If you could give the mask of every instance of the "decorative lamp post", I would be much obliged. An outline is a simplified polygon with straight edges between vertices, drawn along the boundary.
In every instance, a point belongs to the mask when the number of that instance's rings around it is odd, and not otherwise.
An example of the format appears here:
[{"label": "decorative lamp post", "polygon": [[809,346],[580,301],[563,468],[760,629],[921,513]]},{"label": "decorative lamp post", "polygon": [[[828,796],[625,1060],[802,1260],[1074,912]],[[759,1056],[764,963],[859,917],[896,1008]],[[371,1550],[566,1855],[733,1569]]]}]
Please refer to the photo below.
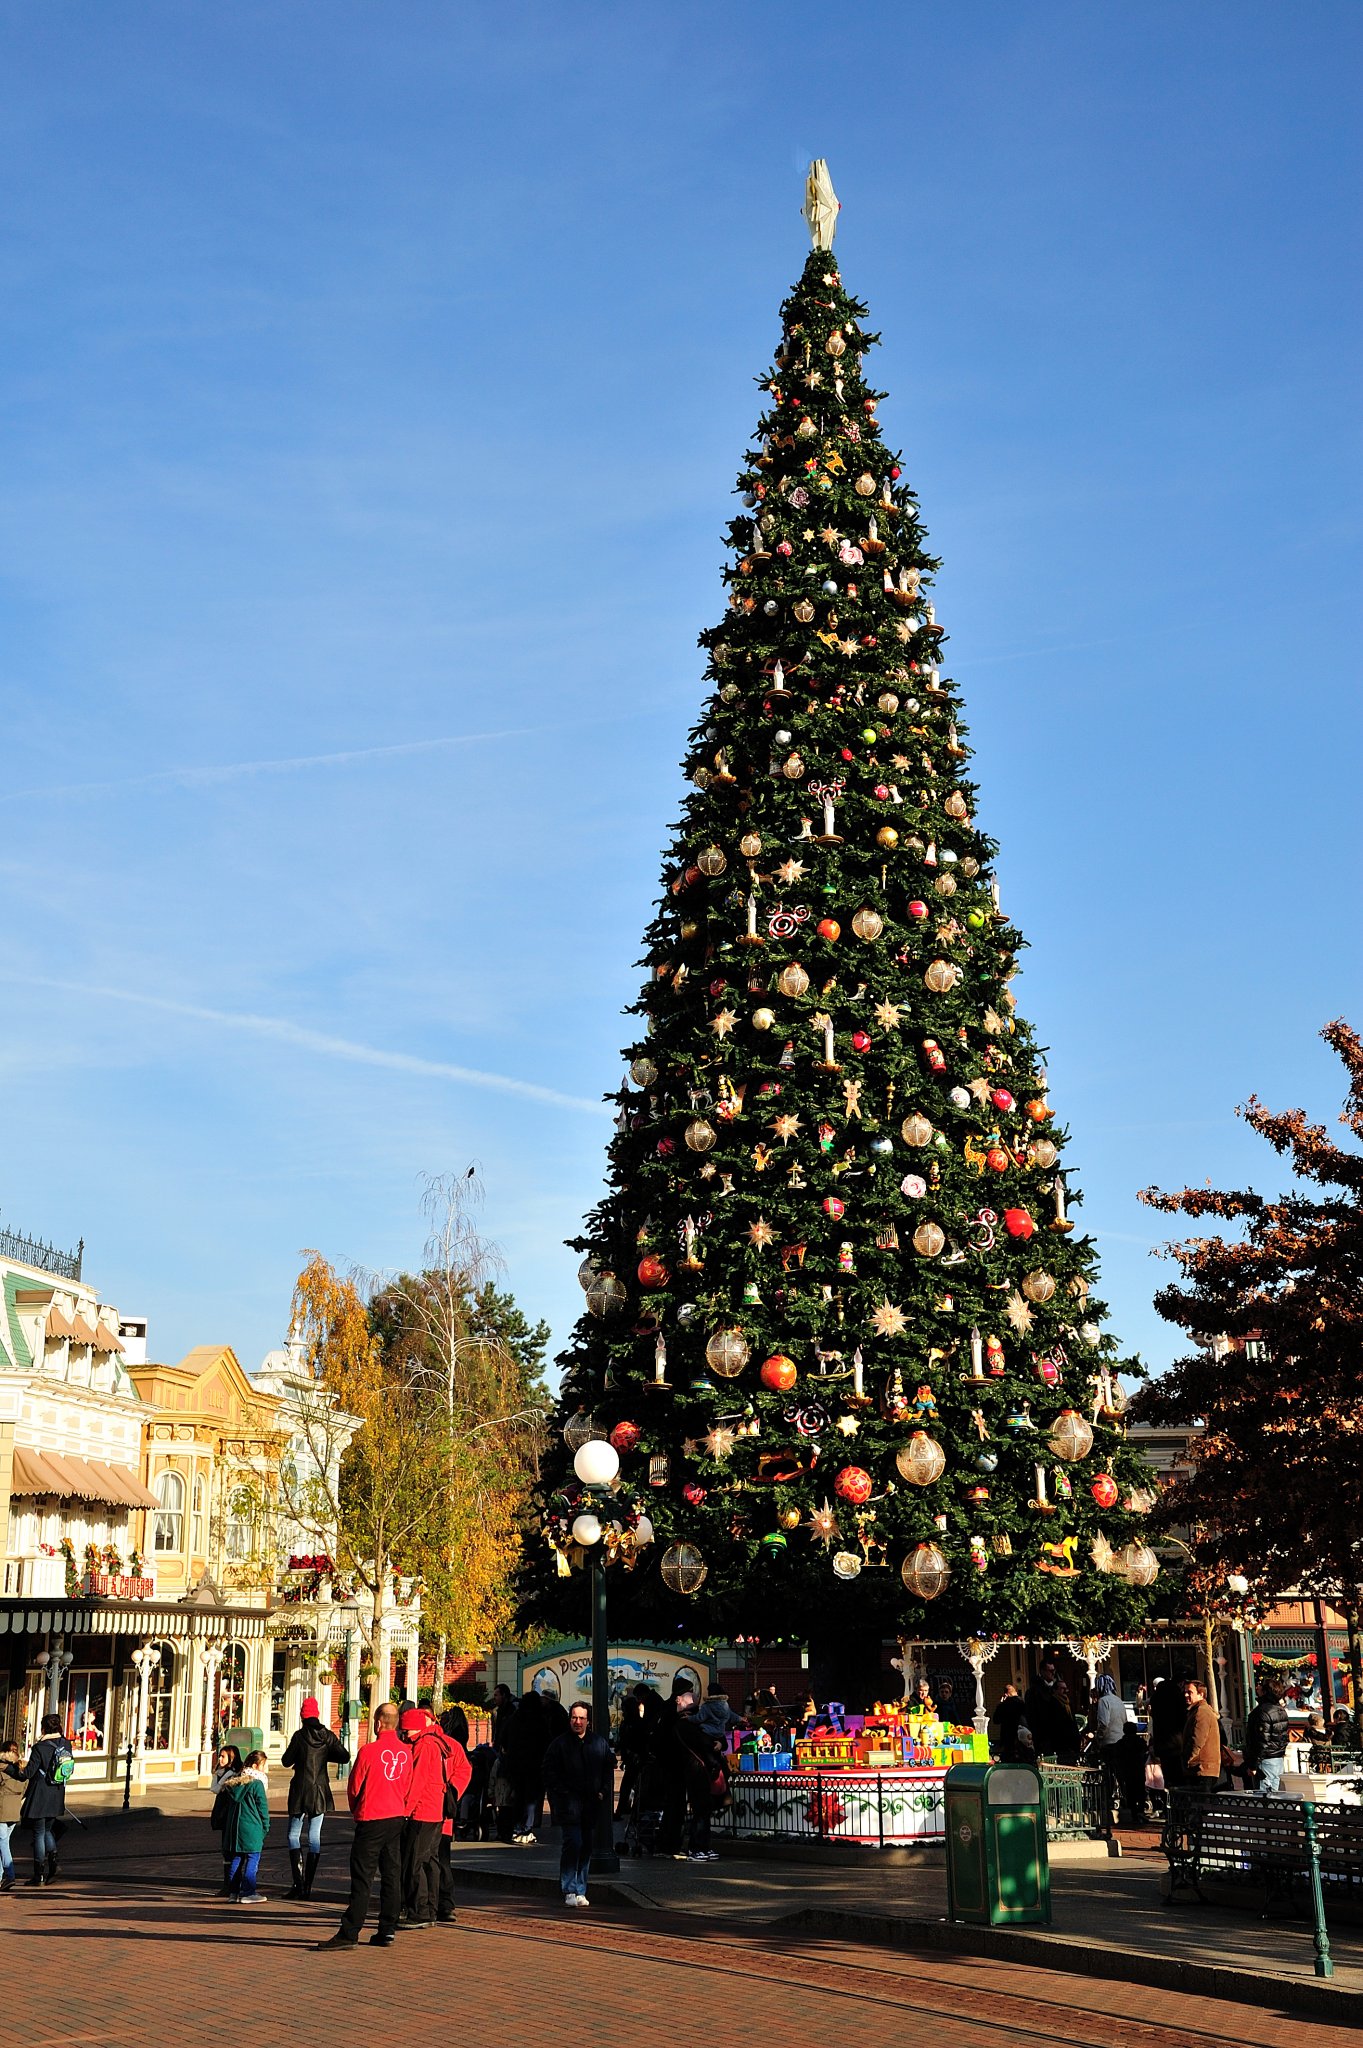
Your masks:
[{"label": "decorative lamp post", "polygon": [[138,1681],[139,1691],[134,1753],[140,1765],[145,1756],[148,1694],[151,1671],[160,1661],[159,1647],[148,1641],[132,1653],[132,1662],[139,1674]]},{"label": "decorative lamp post", "polygon": [[[610,1695],[604,1531],[600,1518],[589,1504],[573,1521],[572,1539],[588,1554],[592,1593],[591,1628],[592,1722],[594,1732],[610,1741]],[[608,1493],[619,1474],[619,1455],[608,1441],[587,1440],[574,1453],[574,1473],[591,1500]],[[614,1843],[614,1785],[599,1809],[591,1862],[594,1870],[604,1873],[618,1872],[619,1862]]]},{"label": "decorative lamp post", "polygon": [[73,1652],[61,1648],[52,1654],[47,1667],[47,1699],[45,1711],[49,1713],[57,1713],[62,1678],[74,1660]]},{"label": "decorative lamp post", "polygon": [[213,1766],[216,1729],[216,1683],[218,1671],[224,1655],[225,1644],[214,1640],[205,1647],[202,1654],[204,1678],[199,1770],[201,1776],[210,1772]]}]

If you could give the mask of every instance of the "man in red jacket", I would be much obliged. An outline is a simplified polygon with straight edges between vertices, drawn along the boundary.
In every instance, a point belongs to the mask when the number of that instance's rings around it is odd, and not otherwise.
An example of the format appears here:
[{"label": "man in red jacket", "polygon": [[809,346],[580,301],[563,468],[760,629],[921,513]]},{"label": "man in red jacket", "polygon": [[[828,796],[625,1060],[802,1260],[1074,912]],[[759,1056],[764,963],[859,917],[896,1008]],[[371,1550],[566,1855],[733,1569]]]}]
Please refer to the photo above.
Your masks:
[{"label": "man in red jacket", "polygon": [[400,1923],[403,1928],[424,1929],[435,1923],[439,1876],[438,1853],[442,1830],[446,1823],[446,1792],[452,1787],[456,1800],[467,1784],[471,1771],[463,1751],[432,1722],[426,1709],[411,1706],[401,1715],[401,1733],[411,1745],[412,1768],[403,1841],[404,1910]]},{"label": "man in red jacket", "polygon": [[412,1754],[397,1732],[398,1708],[385,1702],[374,1715],[374,1739],[360,1747],[348,1779],[347,1795],[355,1826],[351,1855],[351,1898],[336,1935],[314,1947],[324,1950],[354,1949],[367,1913],[376,1870],[380,1888],[379,1921],[372,1945],[392,1944],[402,1901],[402,1838],[412,1778]]}]

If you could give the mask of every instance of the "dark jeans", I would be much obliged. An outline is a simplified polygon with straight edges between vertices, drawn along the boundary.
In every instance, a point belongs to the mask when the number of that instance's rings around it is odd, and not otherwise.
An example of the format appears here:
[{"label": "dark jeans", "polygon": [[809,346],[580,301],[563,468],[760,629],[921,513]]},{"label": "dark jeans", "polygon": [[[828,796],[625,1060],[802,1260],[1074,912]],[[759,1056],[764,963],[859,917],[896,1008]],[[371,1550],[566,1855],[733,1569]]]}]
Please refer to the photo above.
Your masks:
[{"label": "dark jeans", "polygon": [[452,1874],[451,1857],[452,1837],[441,1832],[437,1858],[438,1884],[438,1896],[437,1919],[450,1920],[454,1918],[455,1908],[454,1886]]},{"label": "dark jeans", "polygon": [[575,1821],[566,1821],[561,1824],[560,1885],[563,1897],[586,1896],[591,1853],[591,1847],[595,1824],[594,1816]]},{"label": "dark jeans", "polygon": [[692,1853],[708,1852],[710,1845],[710,1835],[713,1800],[708,1786],[694,1786],[689,1794],[690,1813],[689,1848]]},{"label": "dark jeans", "polygon": [[348,1941],[357,1941],[369,1907],[374,1878],[378,1874],[380,1893],[378,1933],[391,1934],[395,1931],[402,1902],[402,1854],[403,1818],[357,1821],[350,1855],[351,1897],[338,1932]]},{"label": "dark jeans", "polygon": [[34,1816],[31,1823],[32,1829],[32,1848],[35,1865],[40,1864],[49,1856],[56,1854],[57,1843],[53,1825],[55,1817]]},{"label": "dark jeans", "polygon": [[405,1824],[402,1842],[403,1895],[406,1914],[412,1919],[423,1922],[434,1920],[439,1879],[438,1856],[442,1825],[440,1821],[420,1821],[409,1819]]},{"label": "dark jeans", "polygon": [[683,1777],[667,1778],[662,1788],[661,1818],[657,1832],[656,1847],[660,1853],[674,1853],[680,1849],[686,1810],[686,1786]]}]

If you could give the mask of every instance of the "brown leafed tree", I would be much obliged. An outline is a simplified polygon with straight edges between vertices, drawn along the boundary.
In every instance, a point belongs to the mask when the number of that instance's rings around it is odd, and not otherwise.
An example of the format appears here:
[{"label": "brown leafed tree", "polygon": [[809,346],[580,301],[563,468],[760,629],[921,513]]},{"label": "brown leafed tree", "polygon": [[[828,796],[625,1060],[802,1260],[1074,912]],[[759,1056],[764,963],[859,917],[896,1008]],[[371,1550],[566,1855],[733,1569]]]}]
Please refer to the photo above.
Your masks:
[{"label": "brown leafed tree", "polygon": [[[1363,1699],[1360,1618],[1363,1607],[1363,1153],[1340,1146],[1300,1109],[1275,1114],[1253,1097],[1240,1113],[1290,1164],[1299,1186],[1273,1201],[1247,1191],[1186,1188],[1176,1194],[1147,1189],[1141,1198],[1155,1209],[1227,1226],[1226,1232],[1189,1238],[1168,1247],[1183,1276],[1156,1295],[1158,1312],[1185,1331],[1197,1347],[1141,1390],[1132,1409],[1139,1419],[1172,1424],[1205,1423],[1188,1465],[1165,1491],[1156,1514],[1162,1527],[1191,1527],[1192,1571],[1202,1596],[1213,1597],[1228,1571],[1243,1571],[1259,1599],[1294,1588],[1330,1599],[1346,1617],[1356,1728]],[[1335,1021],[1322,1034],[1344,1063],[1350,1083],[1341,1119],[1356,1139],[1363,1138],[1363,1041],[1345,1022]]]}]

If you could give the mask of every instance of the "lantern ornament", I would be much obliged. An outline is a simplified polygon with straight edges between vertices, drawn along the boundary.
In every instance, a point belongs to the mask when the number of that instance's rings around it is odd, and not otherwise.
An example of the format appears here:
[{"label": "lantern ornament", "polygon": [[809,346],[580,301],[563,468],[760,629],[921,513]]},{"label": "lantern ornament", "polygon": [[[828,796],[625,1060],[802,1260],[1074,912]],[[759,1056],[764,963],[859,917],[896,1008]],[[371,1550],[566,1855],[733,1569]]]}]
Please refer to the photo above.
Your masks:
[{"label": "lantern ornament", "polygon": [[1159,1574],[1159,1562],[1155,1553],[1148,1544],[1133,1542],[1124,1547],[1118,1554],[1117,1562],[1118,1568],[1131,1584],[1141,1587],[1150,1585]]},{"label": "lantern ornament", "polygon": [[715,1144],[717,1135],[712,1125],[704,1118],[696,1118],[687,1125],[684,1134],[685,1142],[688,1148],[698,1153],[705,1153]]},{"label": "lantern ornament", "polygon": [[1055,1457],[1068,1461],[1080,1460],[1092,1449],[1094,1439],[1092,1427],[1085,1417],[1072,1408],[1063,1409],[1051,1428],[1049,1439],[1050,1447]]},{"label": "lantern ornament", "polygon": [[671,1472],[671,1461],[668,1453],[653,1453],[649,1460],[647,1477],[649,1486],[660,1489],[666,1487],[669,1481]]},{"label": "lantern ornament", "polygon": [[1037,1304],[1044,1304],[1052,1299],[1055,1293],[1055,1281],[1048,1272],[1037,1270],[1025,1276],[1021,1284],[1022,1291],[1028,1300]]},{"label": "lantern ornament", "polygon": [[660,1572],[664,1585],[674,1594],[689,1596],[699,1592],[709,1572],[702,1553],[694,1544],[679,1542],[668,1546],[661,1559]]},{"label": "lantern ornament", "polygon": [[945,1468],[946,1458],[942,1446],[925,1431],[915,1430],[906,1444],[902,1445],[896,1453],[896,1464],[901,1477],[915,1486],[927,1486],[939,1478]]},{"label": "lantern ornament", "polygon": [[706,1348],[706,1360],[711,1370],[721,1378],[735,1378],[741,1373],[750,1356],[750,1348],[745,1337],[737,1329],[721,1329],[714,1332],[709,1339]]},{"label": "lantern ornament", "polygon": [[939,1225],[930,1220],[918,1226],[913,1235],[913,1244],[916,1251],[923,1257],[937,1257],[945,1246],[945,1236]]},{"label": "lantern ornament", "polygon": [[950,1567],[944,1554],[934,1543],[922,1542],[904,1560],[901,1567],[901,1576],[906,1589],[917,1597],[927,1601],[937,1598],[945,1589],[951,1577]]},{"label": "lantern ornament", "polygon": [[588,1441],[605,1441],[606,1431],[598,1425],[594,1416],[588,1411],[578,1410],[568,1419],[563,1432],[564,1440],[569,1450],[575,1453]]},{"label": "lantern ornament", "polygon": [[626,1305],[627,1291],[622,1281],[614,1273],[603,1271],[595,1274],[586,1290],[586,1305],[592,1314],[603,1319],[619,1313]]},{"label": "lantern ornament", "polygon": [[853,1505],[863,1505],[870,1499],[873,1489],[873,1482],[870,1474],[862,1468],[854,1466],[846,1466],[837,1473],[834,1480],[834,1490],[839,1498]]}]

